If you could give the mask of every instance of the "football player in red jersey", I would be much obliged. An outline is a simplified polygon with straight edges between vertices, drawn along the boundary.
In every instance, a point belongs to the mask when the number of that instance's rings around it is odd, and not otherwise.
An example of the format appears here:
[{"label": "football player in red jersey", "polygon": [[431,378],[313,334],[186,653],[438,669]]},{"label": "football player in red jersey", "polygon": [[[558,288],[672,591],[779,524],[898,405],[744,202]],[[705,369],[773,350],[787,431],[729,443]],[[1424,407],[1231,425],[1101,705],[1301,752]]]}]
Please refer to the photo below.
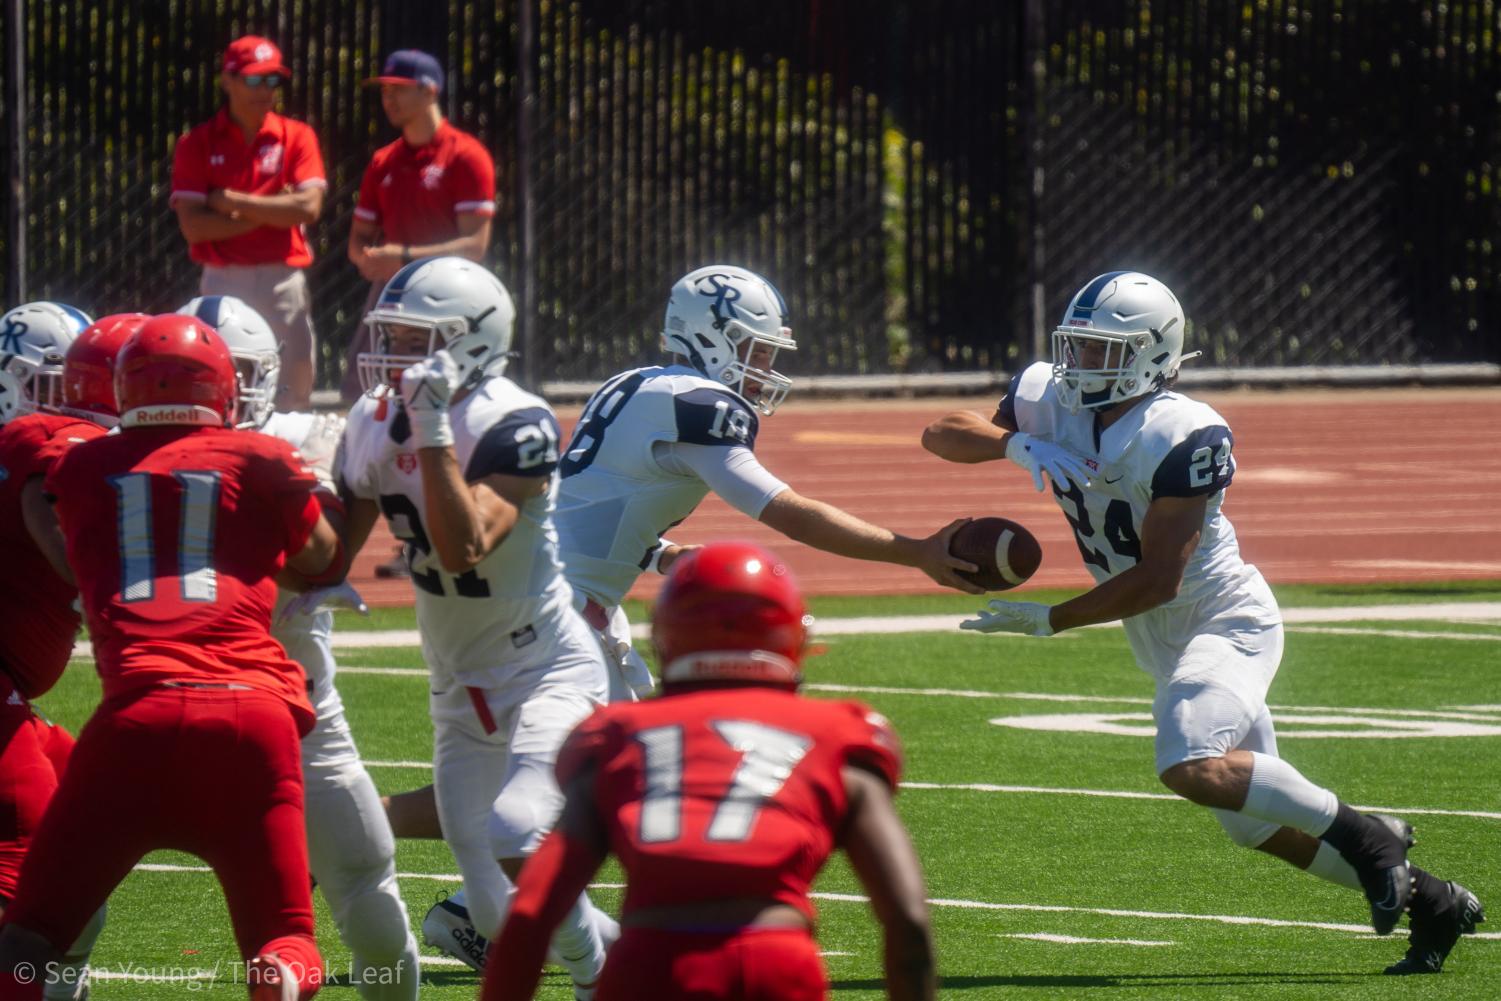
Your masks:
[{"label": "football player in red jersey", "polygon": [[[107,317],[75,333],[77,320],[65,306],[36,302],[10,311],[0,323],[9,332],[0,361],[0,500],[0,550],[6,554],[11,572],[0,578],[0,916],[14,894],[22,862],[66,766],[74,742],[69,732],[45,719],[31,704],[54,686],[68,662],[80,622],[71,577],[53,568],[66,565],[61,536],[54,529],[37,542],[27,527],[53,523],[42,482],[56,461],[73,445],[103,434],[105,425],[113,423],[115,401],[112,387],[105,381],[103,393],[76,372],[93,357],[110,366],[121,343],[144,315]],[[65,951],[64,964],[48,985],[48,996],[73,997],[72,988],[84,979],[88,955],[104,921],[102,906]],[[76,376],[65,391],[68,374]]]},{"label": "football player in red jersey", "polygon": [[[315,584],[344,572],[338,540],[313,492],[317,481],[289,444],[234,430],[236,385],[232,358],[219,336],[195,318],[168,314],[147,320],[121,347],[113,369],[121,432],[76,445],[52,468],[44,485],[66,540],[67,558],[77,577],[103,688],[101,705],[84,729],[21,870],[17,891],[0,927],[0,998],[42,998],[41,984],[22,982],[23,963],[45,970],[143,855],[161,847],[192,852],[212,865],[223,885],[254,1001],[290,1001],[315,994],[323,972],[313,936],[298,739],[314,722],[302,672],[268,634],[277,573],[286,565]],[[110,817],[107,833],[96,821]]]},{"label": "football player in red jersey", "polygon": [[483,1001],[530,999],[536,987],[551,929],[611,851],[628,873],[619,939],[612,948],[596,992],[597,1001],[632,998],[794,1001],[827,997],[827,980],[811,933],[814,915],[808,888],[834,847],[843,847],[884,929],[887,990],[891,999],[932,999],[936,981],[921,867],[891,801],[902,764],[897,739],[884,719],[859,703],[815,701],[796,694],[806,639],[804,604],[785,566],[759,546],[723,542],[687,554],[674,566],[653,617],[653,638],[662,666],[663,698],[602,707],[572,733],[556,765],[567,799],[560,823],[522,870],[513,909],[490,954]]}]

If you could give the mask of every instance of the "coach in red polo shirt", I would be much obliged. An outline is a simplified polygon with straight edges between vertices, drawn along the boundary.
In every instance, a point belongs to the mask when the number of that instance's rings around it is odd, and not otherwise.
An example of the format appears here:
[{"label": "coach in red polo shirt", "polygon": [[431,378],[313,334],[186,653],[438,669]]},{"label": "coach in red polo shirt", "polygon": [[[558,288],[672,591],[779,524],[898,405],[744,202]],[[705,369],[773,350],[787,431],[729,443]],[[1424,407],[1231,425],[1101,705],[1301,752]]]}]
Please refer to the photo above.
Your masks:
[{"label": "coach in red polo shirt", "polygon": [[[366,81],[367,85],[379,84],[382,105],[389,122],[401,131],[401,137],[375,153],[364,175],[348,244],[348,257],[372,285],[367,311],[387,280],[413,259],[449,255],[482,261],[489,247],[496,192],[495,170],[492,158],[478,139],[445,121],[437,101],[444,85],[444,71],[434,57],[418,50],[400,50],[387,57],[381,74]],[[361,394],[354,356],[369,347],[363,327],[352,337],[343,386],[344,399],[351,401]]]},{"label": "coach in red polo shirt", "polygon": [[204,265],[200,288],[203,295],[235,295],[249,304],[269,322],[281,345],[281,383],[276,402],[279,410],[308,410],[313,382],[313,334],[304,268],[313,261],[303,227],[319,217],[327,185],[319,145],[311,127],[272,112],[277,90],[289,76],[278,47],[265,38],[247,35],[231,43],[224,54],[220,83],[228,100],[218,113],[186,134],[176,145],[170,198],[193,260]]}]

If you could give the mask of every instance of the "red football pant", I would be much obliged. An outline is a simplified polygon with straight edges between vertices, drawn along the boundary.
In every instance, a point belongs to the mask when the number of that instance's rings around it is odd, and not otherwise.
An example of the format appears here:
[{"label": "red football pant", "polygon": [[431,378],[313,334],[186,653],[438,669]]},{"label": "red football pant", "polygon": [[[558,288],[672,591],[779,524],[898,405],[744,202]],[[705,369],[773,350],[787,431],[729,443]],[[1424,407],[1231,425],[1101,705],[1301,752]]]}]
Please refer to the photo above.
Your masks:
[{"label": "red football pant", "polygon": [[625,927],[620,939],[610,948],[596,994],[597,1001],[630,1001],[642,998],[663,1001],[822,1001],[828,997],[828,983],[815,941],[807,932],[789,929],[746,930],[730,934],[700,934]]},{"label": "red football pant", "polygon": [[322,961],[316,949],[305,836],[299,734],[289,706],[277,696],[261,691],[159,687],[105,702],[82,730],[65,774],[22,866],[18,888],[3,920],[37,933],[61,951],[73,943],[94,912],[146,853],[163,848],[198,854],[213,868],[222,885],[242,958],[276,952],[302,984],[302,997],[310,997],[321,981]]},{"label": "red football pant", "polygon": [[10,702],[9,682],[0,679],[0,709],[0,907],[6,906],[15,893],[22,862],[48,805],[61,779],[74,741],[66,730],[39,717],[25,701]]}]

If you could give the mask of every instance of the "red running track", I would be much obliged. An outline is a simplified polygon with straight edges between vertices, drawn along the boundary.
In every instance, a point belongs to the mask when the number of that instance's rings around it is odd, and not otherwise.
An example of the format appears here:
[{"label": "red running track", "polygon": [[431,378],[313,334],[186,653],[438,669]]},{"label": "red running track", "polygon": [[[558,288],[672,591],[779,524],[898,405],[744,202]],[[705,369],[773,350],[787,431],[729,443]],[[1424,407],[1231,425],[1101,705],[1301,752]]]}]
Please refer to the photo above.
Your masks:
[{"label": "red running track", "polygon": [[[1340,583],[1501,578],[1501,447],[1501,388],[1428,390],[1236,392],[1198,394],[1226,417],[1235,435],[1238,472],[1224,504],[1247,558],[1273,583]],[[944,462],[922,450],[918,437],[930,419],[957,408],[992,413],[994,400],[796,401],[762,423],[757,453],[768,468],[804,495],[823,500],[905,535],[926,535],[956,517],[1000,514],[1029,526],[1042,543],[1044,560],[1033,585],[1083,588],[1089,585],[1068,525],[1049,496],[1033,492],[1030,478],[1007,461],[968,467]],[[842,559],[791,542],[741,515],[711,495],[692,517],[670,534],[674,541],[691,544],[732,537],[766,544],[787,559],[810,594],[930,593],[941,590],[916,570]],[[358,560],[351,579],[373,605],[411,604],[410,583],[374,579],[373,567],[393,554],[396,545],[381,524]],[[652,596],[661,579],[647,574],[631,595]]]}]

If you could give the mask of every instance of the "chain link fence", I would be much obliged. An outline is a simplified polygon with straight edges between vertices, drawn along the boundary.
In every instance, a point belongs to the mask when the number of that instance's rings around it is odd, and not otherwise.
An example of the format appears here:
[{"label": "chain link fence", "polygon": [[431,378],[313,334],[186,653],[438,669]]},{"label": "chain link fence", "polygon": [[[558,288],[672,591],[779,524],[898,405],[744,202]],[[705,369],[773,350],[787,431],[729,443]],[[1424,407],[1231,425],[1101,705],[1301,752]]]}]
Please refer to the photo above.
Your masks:
[{"label": "chain link fence", "polygon": [[335,383],[345,341],[355,333],[366,288],[343,254],[356,192],[369,154],[395,135],[360,82],[393,47],[426,47],[449,67],[448,116],[486,141],[501,173],[493,265],[522,301],[523,371],[533,380],[593,380],[652,356],[667,288],[682,271],[717,258],[765,272],[788,297],[800,343],[794,374],[1007,370],[1030,358],[1076,287],[1100,271],[1128,266],[1158,275],[1178,292],[1190,317],[1190,343],[1224,366],[1501,360],[1497,152],[1501,141],[1501,14],[1495,1],[1386,4],[1114,0],[933,0],[762,0],[751,15],[740,0],[180,0],[5,0],[21,13],[0,23],[0,50],[25,49],[20,91],[6,83],[0,170],[10,176],[18,127],[26,139],[22,199],[7,198],[5,299],[57,297],[99,312],[171,309],[196,292],[197,276],[166,200],[175,138],[215,111],[218,58],[229,39],[251,31],[276,38],[294,71],[282,109],[316,128],[330,175],[324,218],[313,228],[315,321],[321,337],[320,384]]}]

